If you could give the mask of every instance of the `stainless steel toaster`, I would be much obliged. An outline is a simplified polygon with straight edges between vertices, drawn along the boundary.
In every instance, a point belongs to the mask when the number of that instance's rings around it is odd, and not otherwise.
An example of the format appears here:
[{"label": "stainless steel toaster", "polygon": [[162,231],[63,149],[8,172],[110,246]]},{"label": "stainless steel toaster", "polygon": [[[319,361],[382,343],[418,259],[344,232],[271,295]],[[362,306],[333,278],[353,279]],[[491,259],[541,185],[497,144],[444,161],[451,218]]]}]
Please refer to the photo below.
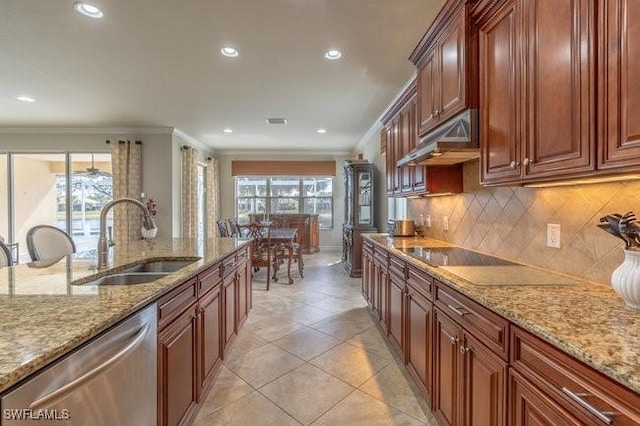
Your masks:
[{"label": "stainless steel toaster", "polygon": [[415,232],[415,225],[413,220],[389,220],[387,223],[387,233],[391,236],[395,237],[408,236],[414,236]]}]

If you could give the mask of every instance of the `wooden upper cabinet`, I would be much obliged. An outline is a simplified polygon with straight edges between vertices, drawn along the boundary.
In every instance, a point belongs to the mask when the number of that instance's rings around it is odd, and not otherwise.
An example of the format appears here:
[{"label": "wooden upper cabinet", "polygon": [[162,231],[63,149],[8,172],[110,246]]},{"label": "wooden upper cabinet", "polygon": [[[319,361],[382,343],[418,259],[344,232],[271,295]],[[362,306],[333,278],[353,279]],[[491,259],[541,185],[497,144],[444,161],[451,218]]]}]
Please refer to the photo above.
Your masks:
[{"label": "wooden upper cabinet", "polygon": [[604,0],[599,2],[599,75],[599,137],[598,168],[603,169],[619,168],[627,170],[640,168],[640,81],[638,77],[640,70],[640,2],[633,0]]},{"label": "wooden upper cabinet", "polygon": [[525,48],[523,76],[525,105],[526,147],[522,164],[524,175],[535,177],[549,175],[557,176],[570,172],[592,171],[595,167],[595,79],[594,37],[595,25],[595,0],[521,0],[524,30],[520,41]]},{"label": "wooden upper cabinet", "polygon": [[439,93],[438,99],[437,118],[439,122],[444,122],[465,108],[466,104],[465,42],[466,18],[466,11],[463,9],[455,18],[440,39],[438,49],[438,74],[439,79],[438,84]]},{"label": "wooden upper cabinet", "polygon": [[419,100],[418,107],[420,119],[419,126],[419,134],[425,133],[436,125],[436,117],[435,113],[436,109],[436,71],[437,67],[435,49],[434,49],[427,54],[423,65],[418,72],[418,80]]},{"label": "wooden upper cabinet", "polygon": [[469,22],[467,1],[449,0],[409,58],[418,69],[419,136],[422,136],[468,107],[475,107],[477,86],[476,82],[477,74],[471,71],[475,61],[470,59],[477,53],[475,36],[471,37],[474,31]]},{"label": "wooden upper cabinet", "polygon": [[516,0],[506,2],[499,12],[483,23],[479,28],[480,92],[481,178],[483,182],[516,179],[520,177],[520,144],[519,135],[520,127],[518,110],[519,109],[517,85],[516,34]]},{"label": "wooden upper cabinet", "polygon": [[496,2],[483,1],[473,13],[479,27],[481,166],[482,182],[489,184],[550,180],[588,174],[595,170],[595,11],[595,0],[507,0]]}]

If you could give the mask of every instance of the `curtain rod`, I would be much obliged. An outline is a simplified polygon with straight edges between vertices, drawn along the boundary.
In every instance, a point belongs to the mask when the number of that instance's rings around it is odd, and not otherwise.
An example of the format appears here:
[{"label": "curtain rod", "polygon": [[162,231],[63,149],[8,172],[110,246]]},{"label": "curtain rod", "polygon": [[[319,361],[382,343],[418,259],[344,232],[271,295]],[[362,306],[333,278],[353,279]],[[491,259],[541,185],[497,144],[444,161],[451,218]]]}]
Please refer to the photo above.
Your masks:
[{"label": "curtain rod", "polygon": [[[118,142],[119,144],[123,144],[128,142],[131,143],[131,141],[127,140],[128,141],[119,140]],[[141,140],[136,140],[134,143],[137,145],[141,145],[142,144]],[[106,144],[111,144],[111,142],[110,140],[106,140]]]}]

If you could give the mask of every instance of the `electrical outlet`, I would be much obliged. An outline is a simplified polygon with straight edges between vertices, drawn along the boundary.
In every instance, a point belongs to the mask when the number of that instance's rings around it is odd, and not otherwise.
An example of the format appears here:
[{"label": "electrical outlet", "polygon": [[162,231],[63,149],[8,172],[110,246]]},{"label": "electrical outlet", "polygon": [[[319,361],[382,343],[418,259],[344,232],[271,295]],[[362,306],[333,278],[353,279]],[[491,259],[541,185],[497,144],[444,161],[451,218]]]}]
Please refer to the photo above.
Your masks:
[{"label": "electrical outlet", "polygon": [[425,226],[427,227],[431,227],[431,219],[430,215],[426,215],[425,218]]},{"label": "electrical outlet", "polygon": [[443,219],[443,229],[444,231],[448,231],[449,229],[449,216],[444,216]]},{"label": "electrical outlet", "polygon": [[547,246],[554,248],[561,248],[561,224],[547,224]]}]

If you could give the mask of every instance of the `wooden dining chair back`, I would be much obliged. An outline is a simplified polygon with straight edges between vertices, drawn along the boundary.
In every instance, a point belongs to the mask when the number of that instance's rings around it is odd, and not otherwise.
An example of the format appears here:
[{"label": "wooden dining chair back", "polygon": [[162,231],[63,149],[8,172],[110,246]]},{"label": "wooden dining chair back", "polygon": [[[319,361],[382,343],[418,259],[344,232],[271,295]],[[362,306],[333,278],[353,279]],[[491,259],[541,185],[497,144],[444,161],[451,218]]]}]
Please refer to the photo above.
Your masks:
[{"label": "wooden dining chair back", "polygon": [[13,265],[13,260],[12,256],[11,251],[4,243],[5,242],[0,242],[0,268]]},{"label": "wooden dining chair back", "polygon": [[218,232],[220,237],[229,237],[231,236],[229,230],[227,221],[223,219],[220,219],[216,221],[216,223],[218,228]]},{"label": "wooden dining chair back", "polygon": [[238,225],[238,233],[240,237],[247,238],[251,238],[251,262],[253,271],[256,272],[262,268],[266,268],[267,278],[266,290],[270,290],[271,271],[275,258],[273,253],[274,249],[271,240],[271,226],[262,224],[252,223],[247,225]]},{"label": "wooden dining chair back", "polygon": [[235,218],[231,218],[227,220],[230,236],[234,237],[238,236],[238,226],[237,219]]},{"label": "wooden dining chair back", "polygon": [[309,228],[310,220],[308,216],[304,221],[301,228],[302,232],[298,232],[296,241],[292,243],[293,255],[292,253],[293,261],[297,263],[299,273],[301,278],[304,278],[304,265],[302,253],[302,248],[304,244],[304,238],[305,234],[304,230]]}]

